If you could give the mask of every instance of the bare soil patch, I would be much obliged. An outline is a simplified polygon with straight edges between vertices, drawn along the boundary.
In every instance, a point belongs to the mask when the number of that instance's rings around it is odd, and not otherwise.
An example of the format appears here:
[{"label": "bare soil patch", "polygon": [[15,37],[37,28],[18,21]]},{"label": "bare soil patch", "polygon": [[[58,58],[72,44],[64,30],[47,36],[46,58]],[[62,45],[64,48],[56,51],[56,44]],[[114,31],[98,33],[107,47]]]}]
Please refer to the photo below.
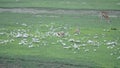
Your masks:
[{"label": "bare soil patch", "polygon": [[88,15],[99,15],[100,11],[104,11],[108,12],[111,17],[120,17],[120,11],[118,10],[94,10],[90,9],[92,10],[89,9],[87,10],[88,9],[84,10],[80,9],[82,10],[68,9],[70,10],[66,9],[48,9],[44,8],[46,9],[40,8],[35,9],[37,8],[0,8],[0,12],[5,12],[18,13],[23,13],[36,14],[40,14],[44,13],[49,14],[78,14],[82,15],[80,14],[84,15],[82,14],[86,15],[90,14]]}]

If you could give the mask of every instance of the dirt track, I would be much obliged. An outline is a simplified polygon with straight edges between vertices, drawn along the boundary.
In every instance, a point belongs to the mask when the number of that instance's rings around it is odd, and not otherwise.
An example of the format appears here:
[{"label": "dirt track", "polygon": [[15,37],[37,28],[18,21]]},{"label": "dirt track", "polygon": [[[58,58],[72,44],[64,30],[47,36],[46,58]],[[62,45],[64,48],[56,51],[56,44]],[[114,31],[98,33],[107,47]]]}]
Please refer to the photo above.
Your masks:
[{"label": "dirt track", "polygon": [[[87,14],[92,15],[99,15],[99,12],[102,10],[88,10],[90,9],[86,10],[88,9],[84,10],[76,10],[72,9],[74,10],[70,9],[69,10],[67,9],[45,9],[41,8],[43,9],[39,8],[35,9],[37,8],[0,8],[0,12],[6,12],[19,13],[24,13],[37,14],[45,13],[50,14],[82,14],[89,15]],[[119,17],[120,17],[120,11],[118,10],[106,10],[109,14],[110,15],[114,17],[114,16]]]}]

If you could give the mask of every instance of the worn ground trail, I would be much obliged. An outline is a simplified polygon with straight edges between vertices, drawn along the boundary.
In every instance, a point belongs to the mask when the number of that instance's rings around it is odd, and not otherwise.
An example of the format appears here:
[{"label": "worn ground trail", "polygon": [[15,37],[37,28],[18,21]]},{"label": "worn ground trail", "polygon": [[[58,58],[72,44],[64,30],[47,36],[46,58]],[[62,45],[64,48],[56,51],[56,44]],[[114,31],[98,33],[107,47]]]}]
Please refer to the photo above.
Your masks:
[{"label": "worn ground trail", "polygon": [[[42,8],[0,8],[0,14],[1,12],[5,12],[18,13],[23,13],[36,14],[40,14],[44,13],[49,14],[77,14],[75,15],[80,14],[82,14],[89,15],[87,14],[92,15],[99,15],[99,12],[102,10],[92,10],[89,9],[87,10],[88,9],[84,10],[80,9],[82,10],[68,9],[48,9],[44,8],[46,9]],[[106,10],[109,14],[111,17],[120,17],[120,10]]]}]

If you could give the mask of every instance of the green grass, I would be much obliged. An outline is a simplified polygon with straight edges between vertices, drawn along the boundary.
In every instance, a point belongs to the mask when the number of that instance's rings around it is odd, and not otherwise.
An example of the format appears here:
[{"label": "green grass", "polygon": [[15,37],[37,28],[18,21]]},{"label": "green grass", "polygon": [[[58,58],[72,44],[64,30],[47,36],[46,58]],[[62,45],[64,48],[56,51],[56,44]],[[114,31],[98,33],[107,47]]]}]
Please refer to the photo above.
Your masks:
[{"label": "green grass", "polygon": [[118,0],[106,0],[108,1],[104,0],[73,0],[75,1],[71,0],[33,0],[35,1],[31,0],[18,0],[20,1],[12,0],[0,0],[0,7],[35,7],[50,8],[56,8],[57,10],[57,8],[72,9],[101,9],[101,10],[105,9],[103,10],[107,9],[116,10],[120,10],[119,6],[120,8],[120,1]]},{"label": "green grass", "polygon": [[[39,68],[55,68],[59,67],[68,68],[100,68],[119,68],[120,66],[120,59],[116,58],[120,56],[120,49],[116,49],[120,47],[120,25],[119,21],[120,21],[119,17],[117,18],[111,18],[112,22],[109,24],[105,22],[107,21],[101,21],[101,19],[97,16],[90,14],[92,15],[85,15],[65,14],[40,14],[34,15],[36,14],[22,13],[15,13],[5,12],[1,12],[0,15],[0,33],[4,32],[6,34],[0,34],[0,42],[4,40],[9,40],[14,39],[14,41],[5,43],[0,43],[0,62],[0,66],[6,68],[6,67],[13,68]],[[75,48],[68,49],[64,49],[61,43],[57,42],[57,40],[64,40],[62,41],[68,45],[65,46],[72,46],[73,43],[67,40],[71,38],[73,38],[82,42],[78,45],[86,44],[85,49],[89,49],[89,53],[84,51],[84,47],[80,47],[80,50],[74,49]],[[54,29],[56,29],[56,32],[61,31],[69,32],[71,36],[66,36],[62,38],[61,38],[54,36],[45,36],[46,33],[47,32],[51,30],[49,29],[53,26]],[[24,32],[24,29],[26,33],[34,35],[26,38],[19,37],[21,38],[12,37],[11,32],[17,33],[18,32]],[[104,43],[109,42],[110,41],[116,41],[117,45],[112,49],[111,49],[106,48],[109,47]],[[101,45],[98,47],[87,43],[88,40],[98,41]],[[38,43],[33,43],[31,44],[35,47],[29,48],[30,43],[35,36],[36,39],[36,35],[39,40],[41,41]],[[73,34],[74,30],[78,27],[80,28],[81,34],[76,36]],[[28,43],[29,44],[24,45],[20,45],[19,42],[23,39],[27,39]],[[117,28],[117,30],[110,30],[110,28]],[[26,26],[21,25],[24,23],[28,25]],[[92,38],[97,35],[99,37],[97,38]],[[116,52],[115,53],[117,54],[111,55],[109,54]],[[58,16],[56,17],[50,17],[51,15],[54,16]],[[104,29],[108,30],[110,31],[103,31]],[[45,46],[43,42],[47,43],[47,46],[46,44]],[[93,51],[93,49],[95,49],[98,51]],[[102,34],[106,35],[105,36],[104,38]],[[68,27],[65,30],[64,27]],[[46,38],[42,38],[44,36]],[[108,41],[104,42],[104,40]],[[55,44],[51,43],[55,42]],[[28,2],[27,0],[25,1]],[[72,0],[70,1],[73,2]],[[17,30],[22,30],[20,31]]]}]

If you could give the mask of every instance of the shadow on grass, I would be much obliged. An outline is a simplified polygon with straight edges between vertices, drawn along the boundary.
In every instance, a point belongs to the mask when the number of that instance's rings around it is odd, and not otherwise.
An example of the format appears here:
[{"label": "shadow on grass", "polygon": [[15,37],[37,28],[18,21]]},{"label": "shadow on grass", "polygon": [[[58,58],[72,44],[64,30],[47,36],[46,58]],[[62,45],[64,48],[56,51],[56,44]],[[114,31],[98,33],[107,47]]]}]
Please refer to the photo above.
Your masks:
[{"label": "shadow on grass", "polygon": [[78,63],[78,61],[76,64],[74,60],[73,63],[70,59],[69,63],[67,59],[67,63],[64,59],[64,61],[58,60],[51,60],[53,61],[49,60],[44,60],[46,61],[42,60],[37,60],[31,59],[17,58],[12,58],[0,57],[0,68],[104,68],[102,67],[101,67],[98,65],[92,62],[85,62],[87,61],[83,62],[85,61],[82,62],[82,61]]}]

